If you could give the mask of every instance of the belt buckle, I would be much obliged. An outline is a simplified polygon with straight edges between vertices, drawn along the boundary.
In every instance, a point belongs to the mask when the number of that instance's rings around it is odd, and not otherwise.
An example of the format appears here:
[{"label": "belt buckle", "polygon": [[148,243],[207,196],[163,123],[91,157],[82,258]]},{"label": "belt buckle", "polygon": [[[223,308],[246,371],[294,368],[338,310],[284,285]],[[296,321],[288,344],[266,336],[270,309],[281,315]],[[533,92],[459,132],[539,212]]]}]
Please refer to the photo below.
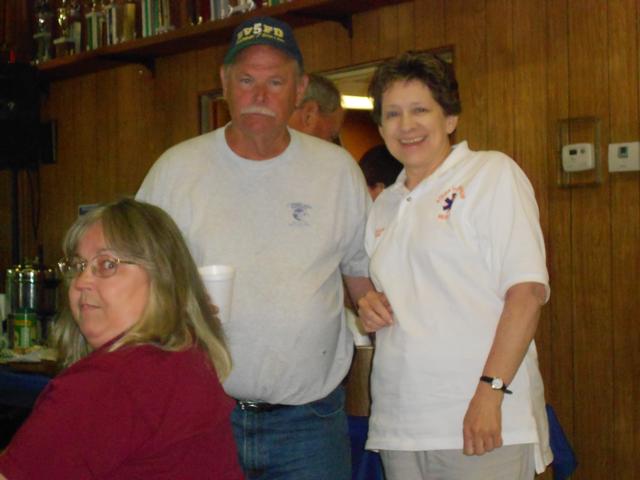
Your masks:
[{"label": "belt buckle", "polygon": [[237,400],[237,403],[242,411],[254,411],[258,412],[262,410],[264,404],[257,402],[253,401]]},{"label": "belt buckle", "polygon": [[256,412],[254,413],[269,412],[284,407],[284,405],[276,404],[272,404],[264,402],[259,402],[247,400],[236,400],[237,404],[241,410],[245,411]]}]

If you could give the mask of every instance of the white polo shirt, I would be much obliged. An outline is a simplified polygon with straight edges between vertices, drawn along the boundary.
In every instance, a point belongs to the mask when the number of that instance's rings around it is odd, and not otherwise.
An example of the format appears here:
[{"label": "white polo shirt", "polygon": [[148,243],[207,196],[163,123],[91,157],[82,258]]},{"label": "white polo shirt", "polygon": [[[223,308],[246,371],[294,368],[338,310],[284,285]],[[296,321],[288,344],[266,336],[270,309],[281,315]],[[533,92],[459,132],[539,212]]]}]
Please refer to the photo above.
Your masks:
[{"label": "white polo shirt", "polygon": [[[508,289],[516,283],[537,282],[548,286],[544,245],[534,193],[526,176],[513,160],[500,152],[472,152],[464,141],[457,146],[438,169],[410,192],[404,185],[406,177],[403,171],[394,185],[383,192],[374,203],[367,223],[366,248],[371,258],[370,273],[376,288],[387,295],[395,315],[395,325],[378,331],[372,378],[372,411],[367,449],[414,450],[463,449],[462,424],[467,408],[476,388],[492,343]],[[539,472],[551,461],[543,386],[538,367],[536,349],[533,341],[510,387],[514,394],[505,396],[502,408],[504,444],[537,443],[536,466]]]}]

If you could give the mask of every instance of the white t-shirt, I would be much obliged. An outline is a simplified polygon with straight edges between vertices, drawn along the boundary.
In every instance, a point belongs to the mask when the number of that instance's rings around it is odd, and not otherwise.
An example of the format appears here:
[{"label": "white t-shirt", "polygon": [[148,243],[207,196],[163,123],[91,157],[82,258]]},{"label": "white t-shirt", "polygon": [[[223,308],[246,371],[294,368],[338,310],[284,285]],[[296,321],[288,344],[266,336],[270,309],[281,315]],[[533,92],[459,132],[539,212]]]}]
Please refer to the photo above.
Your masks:
[{"label": "white t-shirt", "polygon": [[325,397],[342,381],[351,363],[353,341],[344,321],[342,275],[368,276],[368,258],[364,249],[364,230],[369,199],[363,176],[355,161],[345,150],[322,140],[291,130],[291,141],[285,152],[271,160],[253,161],[239,157],[227,146],[222,128],[173,147],[163,154],[151,169],[136,197],[160,206],[170,214],[183,232],[197,265],[228,264],[236,267],[230,319],[224,326],[233,362],[233,371],[223,386],[229,395],[236,398],[274,403],[301,404]]},{"label": "white t-shirt", "polygon": [[[544,246],[533,189],[525,175],[513,160],[499,152],[471,152],[464,141],[456,147],[442,165],[412,191],[406,190],[404,170],[393,186],[384,191],[373,205],[367,225],[366,248],[371,258],[370,273],[376,288],[388,297],[395,316],[395,325],[377,332],[372,381],[372,411],[367,449],[414,450],[463,449],[462,424],[467,408],[476,388],[492,343],[508,289],[520,282],[537,282],[548,286]],[[502,407],[504,444],[537,443],[536,464],[540,472],[551,461],[543,387],[538,367],[536,349],[533,341],[510,387],[514,394],[505,395]]]}]

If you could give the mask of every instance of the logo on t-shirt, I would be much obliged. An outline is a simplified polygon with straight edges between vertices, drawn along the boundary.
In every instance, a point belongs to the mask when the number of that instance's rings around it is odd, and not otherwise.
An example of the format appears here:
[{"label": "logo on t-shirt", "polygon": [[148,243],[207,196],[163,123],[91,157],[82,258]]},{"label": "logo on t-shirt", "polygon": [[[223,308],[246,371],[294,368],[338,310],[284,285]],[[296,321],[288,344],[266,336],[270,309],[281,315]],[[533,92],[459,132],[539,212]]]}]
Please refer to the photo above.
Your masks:
[{"label": "logo on t-shirt", "polygon": [[465,195],[463,186],[456,187],[452,187],[448,189],[442,194],[438,197],[436,201],[443,208],[438,215],[438,219],[443,220],[448,219],[451,213],[454,202],[458,199],[464,199]]},{"label": "logo on t-shirt", "polygon": [[295,202],[288,205],[291,209],[291,212],[293,220],[288,225],[295,226],[306,226],[310,224],[307,221],[309,215],[309,211],[312,207],[306,204],[298,202]]}]

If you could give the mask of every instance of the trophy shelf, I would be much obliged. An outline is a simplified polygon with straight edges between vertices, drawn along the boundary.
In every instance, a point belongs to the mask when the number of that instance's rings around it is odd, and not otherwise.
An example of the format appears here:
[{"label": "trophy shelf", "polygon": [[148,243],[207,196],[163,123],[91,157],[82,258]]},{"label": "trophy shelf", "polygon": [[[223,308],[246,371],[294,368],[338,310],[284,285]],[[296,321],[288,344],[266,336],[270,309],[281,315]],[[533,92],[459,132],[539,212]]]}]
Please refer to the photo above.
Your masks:
[{"label": "trophy shelf", "polygon": [[268,15],[285,21],[294,27],[302,26],[324,21],[332,21],[340,23],[351,35],[351,16],[355,14],[385,6],[403,3],[410,0],[296,0],[275,6],[259,8],[243,14],[173,30],[168,32],[80,53],[56,58],[37,65],[41,75],[45,80],[54,81],[95,72],[125,64],[136,63],[144,65],[153,71],[155,58],[228,43],[234,28],[247,18],[258,16]]}]

